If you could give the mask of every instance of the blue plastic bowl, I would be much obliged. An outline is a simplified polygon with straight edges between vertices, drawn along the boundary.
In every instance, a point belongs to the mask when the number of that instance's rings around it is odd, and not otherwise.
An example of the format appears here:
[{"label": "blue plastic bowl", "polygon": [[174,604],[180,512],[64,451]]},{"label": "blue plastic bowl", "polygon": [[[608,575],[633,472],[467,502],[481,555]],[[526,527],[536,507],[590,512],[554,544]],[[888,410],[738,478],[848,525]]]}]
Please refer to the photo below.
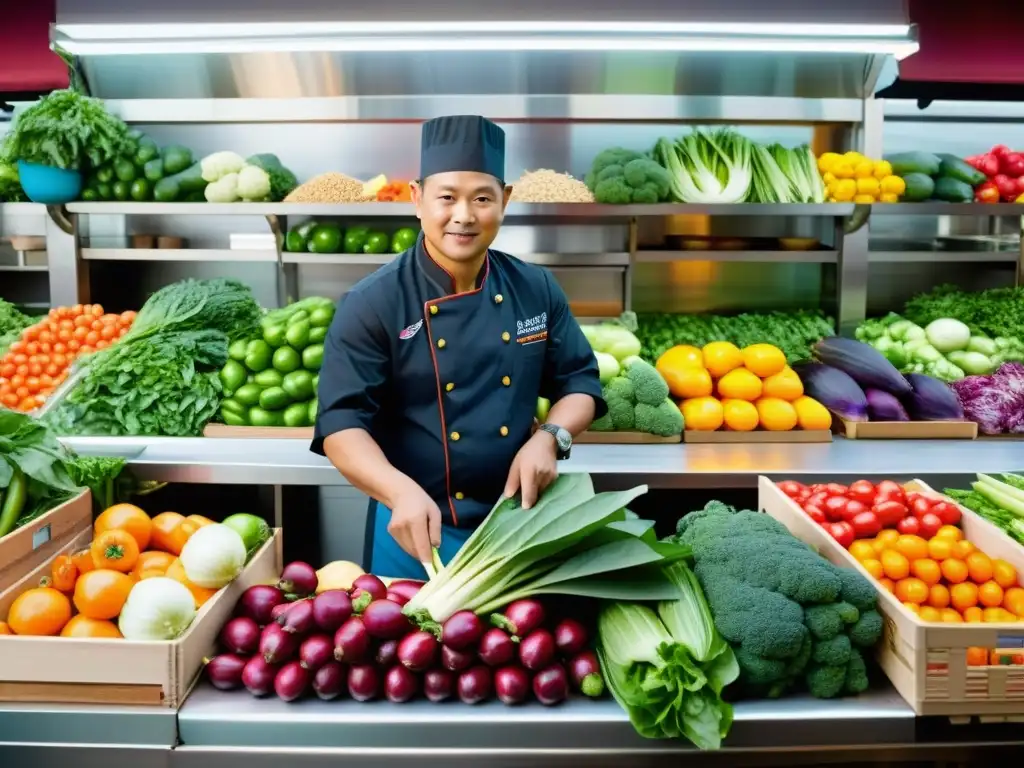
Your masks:
[{"label": "blue plastic bowl", "polygon": [[67,170],[44,165],[18,161],[18,169],[21,185],[28,198],[33,202],[50,205],[60,205],[77,199],[82,189],[82,174],[76,170]]}]

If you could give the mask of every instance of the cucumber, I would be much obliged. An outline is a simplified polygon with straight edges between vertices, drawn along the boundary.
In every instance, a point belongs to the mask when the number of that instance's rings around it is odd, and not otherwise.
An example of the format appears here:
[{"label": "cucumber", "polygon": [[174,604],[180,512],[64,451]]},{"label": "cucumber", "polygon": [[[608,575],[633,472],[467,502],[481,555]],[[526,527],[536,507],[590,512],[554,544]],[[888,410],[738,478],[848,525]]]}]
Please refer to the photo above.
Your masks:
[{"label": "cucumber", "polygon": [[26,504],[28,491],[28,480],[22,470],[14,468],[0,508],[0,538],[5,536],[13,530]]},{"label": "cucumber", "polygon": [[962,159],[950,154],[938,154],[941,161],[940,165],[939,176],[955,179],[969,185],[973,188],[984,182],[987,178],[984,173],[966,163]]},{"label": "cucumber", "polygon": [[166,173],[171,174],[176,174],[186,171],[193,163],[193,156],[191,150],[185,147],[178,145],[169,145],[162,150],[162,160]]},{"label": "cucumber", "polygon": [[920,173],[930,176],[935,176],[939,173],[941,162],[940,158],[932,153],[917,151],[892,154],[885,158],[890,164],[895,175],[903,177],[911,173]]},{"label": "cucumber", "polygon": [[931,199],[935,188],[935,183],[930,176],[920,173],[909,173],[902,177],[905,183],[906,188],[901,200],[908,202],[921,202]]},{"label": "cucumber", "polygon": [[208,183],[202,177],[202,171],[200,163],[195,163],[183,171],[166,177],[158,181],[154,189],[154,199],[159,202],[179,202],[196,193],[202,193]]},{"label": "cucumber", "polygon": [[964,203],[973,201],[973,190],[971,186],[959,180],[949,177],[940,177],[935,183],[933,197],[935,199],[953,203]]}]

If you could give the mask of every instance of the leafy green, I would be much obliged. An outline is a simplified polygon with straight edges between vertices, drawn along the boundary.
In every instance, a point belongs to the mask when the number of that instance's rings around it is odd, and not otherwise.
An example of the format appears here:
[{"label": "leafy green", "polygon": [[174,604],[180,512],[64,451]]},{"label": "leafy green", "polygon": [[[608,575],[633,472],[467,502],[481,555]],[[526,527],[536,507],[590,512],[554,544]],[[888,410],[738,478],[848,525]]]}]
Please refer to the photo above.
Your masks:
[{"label": "leafy green", "polygon": [[51,93],[17,115],[5,143],[4,157],[66,169],[82,169],[88,166],[97,167],[122,154],[128,143],[128,129],[124,122],[107,111],[102,101],[84,96],[70,90],[59,90]]},{"label": "leafy green", "polygon": [[118,457],[75,456],[65,463],[66,468],[75,485],[89,488],[92,493],[94,509],[99,513],[125,498],[118,493],[118,482],[126,465],[126,460]]},{"label": "leafy green", "polygon": [[1009,337],[1024,340],[1024,287],[990,289],[978,292],[964,291],[954,285],[947,284],[937,287],[930,292],[913,297],[905,306],[904,316],[912,322],[924,326],[937,319],[954,318],[968,325],[973,332],[979,332],[994,337]]},{"label": "leafy green", "polygon": [[[661,137],[655,145],[654,159],[669,172],[671,179],[670,190],[674,200],[685,203],[738,203],[746,201],[751,190],[753,181],[752,157],[756,144],[728,127],[709,131],[695,129],[691,134],[676,140]],[[768,161],[774,164],[769,154]]]},{"label": "leafy green", "polygon": [[26,202],[27,198],[21,186],[19,174],[16,166],[13,161],[3,159],[3,142],[0,142],[0,202]]},{"label": "leafy green", "polygon": [[119,345],[159,333],[206,330],[218,331],[227,335],[230,341],[259,336],[262,311],[248,287],[235,280],[217,278],[208,280],[186,280],[166,286],[152,295],[139,312],[128,334],[123,337]]},{"label": "leafy green", "polygon": [[24,314],[13,304],[0,299],[0,357],[6,353],[8,347],[19,338],[24,330],[36,323],[37,319]]}]

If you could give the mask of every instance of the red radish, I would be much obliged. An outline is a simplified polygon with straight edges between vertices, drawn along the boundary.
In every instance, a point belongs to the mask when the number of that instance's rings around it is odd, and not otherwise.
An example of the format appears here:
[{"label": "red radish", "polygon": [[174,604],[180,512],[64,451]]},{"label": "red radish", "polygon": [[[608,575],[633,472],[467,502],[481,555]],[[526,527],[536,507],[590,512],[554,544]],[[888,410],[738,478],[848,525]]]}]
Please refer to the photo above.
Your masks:
[{"label": "red radish", "polygon": [[281,700],[288,702],[296,700],[304,694],[310,682],[310,673],[298,662],[293,661],[285,665],[278,670],[274,680],[274,691]]},{"label": "red radish", "polygon": [[426,672],[423,679],[423,686],[425,697],[432,702],[440,702],[450,698],[453,694],[455,686],[455,681],[454,674],[447,670],[434,669]]},{"label": "red radish", "polygon": [[313,600],[302,600],[294,604],[292,608],[281,615],[278,620],[285,632],[293,634],[303,635],[313,629],[314,624],[313,609]]},{"label": "red radish", "polygon": [[477,658],[474,653],[455,650],[443,644],[441,652],[441,658],[442,666],[447,670],[454,672],[459,672],[469,668]]},{"label": "red radish", "polygon": [[380,680],[377,669],[370,665],[357,665],[349,668],[347,682],[347,686],[351,697],[357,701],[364,702],[372,700],[378,695]]},{"label": "red radish", "polygon": [[522,640],[519,647],[519,655],[520,661],[525,668],[531,671],[537,671],[549,666],[555,659],[555,642],[551,633],[543,629],[533,631]]},{"label": "red radish", "polygon": [[516,644],[513,640],[504,630],[497,628],[490,628],[481,638],[478,650],[479,658],[487,665],[493,667],[500,667],[509,663],[516,655]]},{"label": "red radish", "polygon": [[384,683],[385,697],[393,703],[402,703],[408,701],[414,697],[418,691],[419,682],[415,674],[404,666],[399,665],[393,667],[386,673]]},{"label": "red radish", "polygon": [[491,671],[485,666],[479,665],[461,673],[458,678],[457,685],[458,696],[463,703],[474,704],[484,701],[492,696],[492,682]]},{"label": "red radish", "polygon": [[256,585],[247,589],[239,599],[238,608],[240,615],[249,617],[261,626],[268,624],[273,620],[272,612],[277,606],[285,604],[285,598],[281,590],[274,586],[264,585]]},{"label": "red radish", "polygon": [[532,686],[534,694],[540,703],[548,706],[560,703],[568,696],[568,683],[564,668],[556,663],[535,674],[532,682]]},{"label": "red radish", "polygon": [[379,578],[371,574],[362,574],[353,581],[353,590],[362,590],[370,594],[373,600],[382,600],[386,599],[388,589]]},{"label": "red radish", "polygon": [[318,579],[315,569],[306,562],[296,561],[289,564],[283,569],[280,580],[277,585],[280,590],[286,594],[301,596],[313,595],[318,585]]},{"label": "red radish", "polygon": [[443,644],[455,650],[467,650],[476,646],[484,632],[485,626],[478,616],[471,611],[463,610],[455,613],[443,623],[441,640]]},{"label": "red radish", "polygon": [[259,652],[268,664],[281,664],[290,660],[297,648],[298,642],[296,635],[285,631],[281,626],[275,623],[270,623],[263,629],[260,640]]},{"label": "red radish", "polygon": [[402,607],[386,598],[372,601],[366,608],[361,618],[371,636],[381,639],[396,639],[401,637],[409,631],[410,627],[408,619],[402,612]]},{"label": "red radish", "polygon": [[364,662],[370,649],[370,637],[363,622],[359,617],[353,616],[344,623],[337,631],[334,636],[334,656],[336,661],[352,664],[360,664]]},{"label": "red radish", "polygon": [[341,664],[331,661],[318,669],[313,678],[312,687],[317,696],[323,700],[331,700],[337,698],[345,688],[346,680],[346,670]]},{"label": "red radish", "polygon": [[413,672],[422,672],[433,666],[438,652],[438,643],[434,635],[429,632],[420,630],[405,636],[399,643],[397,650],[397,657],[402,666]]},{"label": "red radish", "polygon": [[399,640],[387,640],[380,644],[377,649],[375,656],[375,661],[377,665],[383,669],[387,669],[397,663]]},{"label": "red radish", "polygon": [[506,666],[496,671],[494,675],[494,683],[496,695],[500,701],[507,705],[521,704],[529,695],[531,682],[529,675],[521,666]]},{"label": "red radish", "polygon": [[351,600],[347,592],[340,590],[328,590],[316,596],[313,602],[313,619],[317,626],[324,632],[333,633],[351,616],[353,612]]},{"label": "red radish", "polygon": [[545,612],[543,606],[539,601],[532,599],[525,599],[515,601],[508,605],[502,614],[493,614],[491,618],[492,623],[513,635],[522,638],[543,625],[545,618]]},{"label": "red radish", "polygon": [[422,587],[423,583],[410,580],[399,580],[391,582],[387,589],[387,599],[391,600],[402,606],[414,597]]},{"label": "red radish", "polygon": [[582,623],[572,618],[565,618],[556,625],[554,633],[554,640],[557,651],[560,655],[568,657],[580,653],[586,647],[588,640],[588,632]]},{"label": "red radish", "polygon": [[334,644],[330,636],[323,634],[313,634],[304,639],[299,648],[299,661],[304,668],[315,672],[329,662],[334,661]]},{"label": "red radish", "polygon": [[277,667],[266,662],[262,655],[254,655],[246,664],[243,670],[241,680],[246,689],[254,696],[265,696],[274,690],[274,682],[277,671]]},{"label": "red radish", "polygon": [[227,622],[220,633],[220,644],[230,652],[243,655],[247,657],[255,653],[259,646],[261,632],[258,623],[252,618],[245,616],[239,616]]},{"label": "red radish", "polygon": [[235,653],[228,653],[219,655],[206,661],[205,668],[208,678],[213,686],[221,690],[232,690],[238,688],[242,685],[242,675],[248,659]]},{"label": "red radish", "polygon": [[601,675],[600,666],[596,654],[590,650],[585,650],[576,655],[569,663],[569,672],[575,688],[588,697],[600,697],[604,691],[604,682]]}]

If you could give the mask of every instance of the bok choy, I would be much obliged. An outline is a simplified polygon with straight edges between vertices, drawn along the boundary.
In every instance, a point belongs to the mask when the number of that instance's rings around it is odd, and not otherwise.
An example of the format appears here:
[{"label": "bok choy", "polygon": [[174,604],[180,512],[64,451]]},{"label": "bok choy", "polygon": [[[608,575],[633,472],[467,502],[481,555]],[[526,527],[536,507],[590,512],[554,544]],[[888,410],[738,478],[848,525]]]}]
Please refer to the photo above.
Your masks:
[{"label": "bok choy", "polygon": [[731,129],[720,129],[709,133],[698,130],[683,138],[673,141],[667,138],[660,138],[654,149],[654,159],[669,171],[672,177],[670,191],[675,199],[684,203],[739,203],[747,200],[752,184],[752,162],[753,142]]}]

